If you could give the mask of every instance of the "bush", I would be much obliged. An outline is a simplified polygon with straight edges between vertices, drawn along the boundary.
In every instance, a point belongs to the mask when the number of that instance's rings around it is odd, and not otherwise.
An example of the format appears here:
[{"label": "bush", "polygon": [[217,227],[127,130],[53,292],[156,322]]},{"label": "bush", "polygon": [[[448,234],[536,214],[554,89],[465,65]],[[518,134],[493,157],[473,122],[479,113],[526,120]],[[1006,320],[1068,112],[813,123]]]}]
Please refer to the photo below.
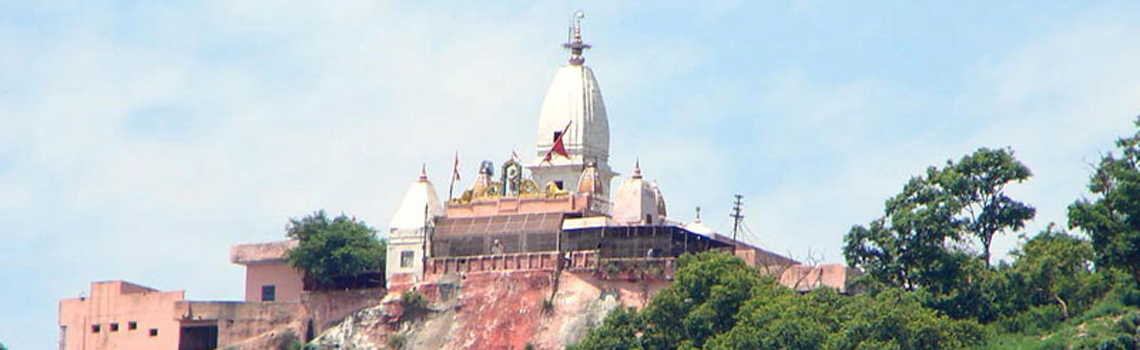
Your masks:
[{"label": "bush", "polygon": [[414,291],[406,291],[401,296],[400,305],[406,310],[421,310],[426,309],[429,303],[428,299],[421,293]]},{"label": "bush", "polygon": [[1062,323],[1062,313],[1059,306],[1051,303],[1050,305],[1036,306],[1030,308],[1024,312],[1018,313],[997,323],[1000,329],[1005,332],[1014,333],[1039,334],[1053,330]]},{"label": "bush", "polygon": [[396,333],[389,336],[387,342],[388,348],[395,349],[401,349],[405,346],[407,342],[407,338],[405,334]]}]

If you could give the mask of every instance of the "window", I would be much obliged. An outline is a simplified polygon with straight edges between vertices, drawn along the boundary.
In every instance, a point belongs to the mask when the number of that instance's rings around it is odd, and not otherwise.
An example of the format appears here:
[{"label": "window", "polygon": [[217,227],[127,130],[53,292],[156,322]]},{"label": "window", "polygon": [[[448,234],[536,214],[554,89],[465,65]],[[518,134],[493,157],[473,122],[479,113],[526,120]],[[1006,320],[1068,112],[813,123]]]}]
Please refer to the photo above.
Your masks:
[{"label": "window", "polygon": [[561,190],[565,189],[563,181],[559,180],[558,181],[554,181],[555,186],[560,190]]},{"label": "window", "polygon": [[110,331],[113,332],[117,332],[119,329],[119,324],[117,323],[111,323],[110,326]]},{"label": "window", "polygon": [[412,267],[414,263],[414,251],[402,251],[400,259],[400,267],[405,268]]},{"label": "window", "polygon": [[152,337],[156,337],[158,334],[158,330],[157,328],[153,328],[149,330],[149,336]]},{"label": "window", "polygon": [[553,134],[552,142],[557,141],[560,136],[561,136],[562,132],[563,131],[555,131]]},{"label": "window", "polygon": [[101,330],[101,325],[97,324],[93,324],[91,327],[92,331],[92,333],[99,333]]},{"label": "window", "polygon": [[137,322],[133,321],[129,321],[131,322],[128,322],[128,330],[136,330],[137,328]]},{"label": "window", "polygon": [[275,285],[263,285],[261,288],[261,301],[266,302],[270,302],[275,301]]}]

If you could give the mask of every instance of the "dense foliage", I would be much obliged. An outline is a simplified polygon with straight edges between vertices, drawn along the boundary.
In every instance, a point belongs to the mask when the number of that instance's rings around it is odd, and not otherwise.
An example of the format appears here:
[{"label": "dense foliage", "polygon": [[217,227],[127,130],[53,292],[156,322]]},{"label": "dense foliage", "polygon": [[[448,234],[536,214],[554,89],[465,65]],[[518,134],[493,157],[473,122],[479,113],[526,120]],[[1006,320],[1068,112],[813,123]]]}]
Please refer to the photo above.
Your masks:
[{"label": "dense foliage", "polygon": [[583,341],[568,348],[578,350],[611,349],[929,349],[955,349],[982,343],[985,332],[979,324],[968,320],[953,320],[921,305],[914,293],[897,290],[843,297],[831,289],[822,289],[803,295],[782,286],[729,254],[709,253],[681,256],[674,283],[657,294],[642,312],[621,308],[610,314],[602,325],[592,330]]},{"label": "dense foliage", "polygon": [[386,243],[376,238],[376,231],[361,221],[342,215],[330,219],[323,210],[300,219],[291,219],[287,227],[287,237],[300,241],[299,245],[288,252],[287,259],[291,265],[305,272],[306,278],[314,280],[321,288],[338,288],[348,286],[359,285],[357,278],[367,272],[379,272],[382,276],[386,255]]},{"label": "dense foliage", "polygon": [[[1109,153],[1103,156],[1095,171],[1089,185],[1089,190],[1098,196],[1095,200],[1080,199],[1069,207],[1069,226],[1080,228],[1090,234],[1096,254],[1096,259],[1099,266],[1120,268],[1130,274],[1134,281],[1140,282],[1140,131],[1128,137],[1117,140],[1118,154]],[[1136,126],[1140,126],[1139,119]]]},{"label": "dense foliage", "polygon": [[1006,195],[1006,185],[1026,181],[1033,173],[1007,149],[983,149],[909,179],[899,194],[886,200],[883,216],[865,225],[855,225],[844,238],[844,254],[848,263],[867,273],[855,282],[864,293],[844,297],[827,288],[800,294],[783,287],[729,255],[710,253],[682,256],[674,284],[658,293],[643,310],[617,309],[573,349],[1027,349],[1140,349],[1140,132],[1117,141],[1118,151],[1103,156],[1089,182],[1092,199],[1081,199],[1069,206],[1069,225],[1092,239],[1065,232],[1052,225],[1032,236],[1020,232],[1020,244],[1005,261],[991,262],[991,245],[996,235],[1021,231],[1037,210]]},{"label": "dense foliage", "polygon": [[879,280],[909,290],[921,288],[944,292],[962,279],[971,267],[968,257],[976,254],[966,249],[955,249],[974,243],[981,245],[981,252],[977,254],[985,265],[989,265],[991,243],[997,233],[1021,229],[1035,214],[1035,208],[1006,196],[1005,187],[1009,184],[1026,180],[1031,174],[1030,170],[1015,158],[1011,150],[982,148],[956,162],[950,161],[942,168],[929,167],[925,175],[913,177],[903,188],[901,193],[887,200],[883,217],[872,221],[868,226],[855,225],[845,238],[844,253],[850,265],[860,267]]}]

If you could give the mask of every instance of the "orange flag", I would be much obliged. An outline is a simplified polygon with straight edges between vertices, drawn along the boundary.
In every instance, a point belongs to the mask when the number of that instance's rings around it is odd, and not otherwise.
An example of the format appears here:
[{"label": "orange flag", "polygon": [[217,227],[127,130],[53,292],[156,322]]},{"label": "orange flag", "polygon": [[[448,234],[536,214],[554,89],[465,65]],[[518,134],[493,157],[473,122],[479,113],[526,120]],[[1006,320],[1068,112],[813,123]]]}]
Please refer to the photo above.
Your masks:
[{"label": "orange flag", "polygon": [[564,157],[569,158],[569,155],[565,148],[563,140],[564,137],[568,131],[569,126],[570,128],[570,122],[558,136],[555,140],[552,147],[546,154],[543,161],[549,163],[552,159],[552,155],[556,153]]}]

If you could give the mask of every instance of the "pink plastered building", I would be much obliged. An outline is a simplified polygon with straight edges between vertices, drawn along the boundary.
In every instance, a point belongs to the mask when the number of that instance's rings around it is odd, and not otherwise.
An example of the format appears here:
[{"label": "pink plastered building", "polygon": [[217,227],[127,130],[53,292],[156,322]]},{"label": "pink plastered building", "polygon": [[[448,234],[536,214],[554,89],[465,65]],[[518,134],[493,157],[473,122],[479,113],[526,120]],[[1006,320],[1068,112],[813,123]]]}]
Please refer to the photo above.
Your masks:
[{"label": "pink plastered building", "polygon": [[59,349],[64,350],[153,349],[205,350],[246,343],[243,349],[263,348],[265,344],[287,343],[292,339],[306,341],[329,325],[329,321],[369,303],[372,294],[381,293],[373,289],[364,291],[367,297],[348,295],[344,298],[306,295],[303,290],[303,273],[289,266],[285,259],[286,252],[298,245],[294,240],[233,246],[231,250],[231,262],[246,267],[244,302],[208,301],[187,301],[184,291],[163,291],[123,281],[92,282],[90,296],[63,300],[59,303]]},{"label": "pink plastered building", "polygon": [[106,349],[178,349],[180,325],[175,314],[175,303],[184,300],[184,291],[165,292],[122,281],[92,282],[89,297],[61,300],[59,308],[60,350]]},{"label": "pink plastered building", "polygon": [[304,288],[303,279],[303,272],[290,266],[285,259],[287,251],[297,246],[297,241],[280,241],[274,242],[236,245],[231,248],[231,262],[241,265],[246,266],[245,293],[245,301],[250,302],[274,301],[283,302],[296,302],[300,300]]}]

